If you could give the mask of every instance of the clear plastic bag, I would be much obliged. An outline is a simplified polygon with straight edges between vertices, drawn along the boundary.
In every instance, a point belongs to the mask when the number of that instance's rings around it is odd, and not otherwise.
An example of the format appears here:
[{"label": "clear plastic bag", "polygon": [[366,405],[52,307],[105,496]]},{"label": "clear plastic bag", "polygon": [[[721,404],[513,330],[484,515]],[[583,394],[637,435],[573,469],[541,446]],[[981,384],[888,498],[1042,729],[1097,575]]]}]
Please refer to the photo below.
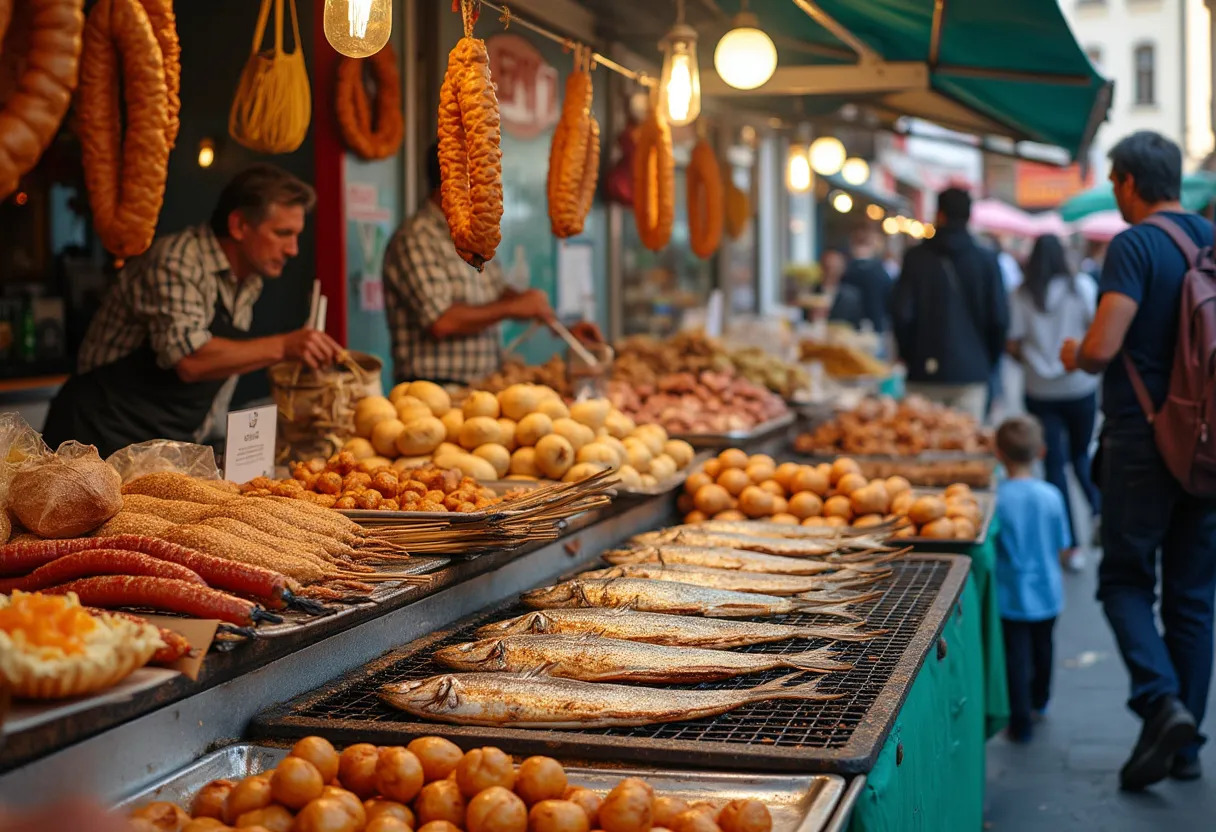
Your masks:
[{"label": "clear plastic bag", "polygon": [[123,485],[139,477],[152,473],[169,472],[182,473],[198,479],[214,480],[222,479],[212,447],[172,440],[156,439],[130,445],[117,451],[105,461],[120,474]]},{"label": "clear plastic bag", "polygon": [[0,507],[6,505],[9,487],[12,479],[21,464],[30,459],[44,458],[51,456],[51,452],[38,433],[16,412],[0,412]]}]

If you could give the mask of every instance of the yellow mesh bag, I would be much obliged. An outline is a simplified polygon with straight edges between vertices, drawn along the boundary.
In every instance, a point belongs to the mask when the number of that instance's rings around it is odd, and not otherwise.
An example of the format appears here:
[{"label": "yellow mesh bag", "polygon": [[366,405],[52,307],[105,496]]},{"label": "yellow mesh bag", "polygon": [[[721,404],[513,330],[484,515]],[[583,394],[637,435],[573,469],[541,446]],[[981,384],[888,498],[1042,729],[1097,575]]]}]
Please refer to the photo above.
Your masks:
[{"label": "yellow mesh bag", "polygon": [[289,0],[295,49],[289,53],[283,49],[283,0],[273,0],[275,15],[275,37],[273,50],[261,50],[272,0],[262,0],[250,57],[244,68],[230,112],[229,133],[233,139],[251,150],[269,154],[288,153],[298,149],[306,136],[311,117],[311,90],[303,55],[295,0]]}]

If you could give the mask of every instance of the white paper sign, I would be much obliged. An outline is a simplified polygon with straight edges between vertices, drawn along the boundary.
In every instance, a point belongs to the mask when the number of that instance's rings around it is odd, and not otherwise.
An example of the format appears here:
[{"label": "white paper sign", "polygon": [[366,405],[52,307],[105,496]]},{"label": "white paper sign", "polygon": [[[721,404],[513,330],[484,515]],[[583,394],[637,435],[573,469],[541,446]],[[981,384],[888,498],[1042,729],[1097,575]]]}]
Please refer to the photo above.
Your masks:
[{"label": "white paper sign", "polygon": [[705,330],[707,335],[712,338],[721,338],[723,333],[724,315],[724,302],[722,290],[714,290],[710,295],[707,305]]},{"label": "white paper sign", "polygon": [[225,479],[237,483],[245,483],[259,476],[274,477],[274,456],[276,436],[277,406],[269,406],[229,412],[227,419],[227,433],[225,453]]},{"label": "white paper sign", "polygon": [[559,242],[557,264],[558,294],[558,316],[564,318],[576,316],[583,319],[594,320],[596,314],[593,275],[594,249],[590,243],[574,243],[564,240]]}]

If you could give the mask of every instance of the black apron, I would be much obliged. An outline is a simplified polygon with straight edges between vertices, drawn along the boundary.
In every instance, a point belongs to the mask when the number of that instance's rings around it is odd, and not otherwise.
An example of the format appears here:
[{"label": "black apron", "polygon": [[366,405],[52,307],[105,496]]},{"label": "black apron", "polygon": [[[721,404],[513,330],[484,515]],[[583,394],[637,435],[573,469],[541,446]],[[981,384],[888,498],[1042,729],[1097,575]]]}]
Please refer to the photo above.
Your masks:
[{"label": "black apron", "polygon": [[[226,379],[188,383],[181,380],[174,369],[161,369],[152,348],[146,343],[128,355],[83,374],[75,374],[65,383],[51,404],[43,433],[44,439],[52,449],[69,439],[97,446],[102,459],[130,444],[161,438],[193,443]],[[235,326],[231,315],[218,297],[209,331],[212,336],[235,340],[247,339],[249,334]]]}]

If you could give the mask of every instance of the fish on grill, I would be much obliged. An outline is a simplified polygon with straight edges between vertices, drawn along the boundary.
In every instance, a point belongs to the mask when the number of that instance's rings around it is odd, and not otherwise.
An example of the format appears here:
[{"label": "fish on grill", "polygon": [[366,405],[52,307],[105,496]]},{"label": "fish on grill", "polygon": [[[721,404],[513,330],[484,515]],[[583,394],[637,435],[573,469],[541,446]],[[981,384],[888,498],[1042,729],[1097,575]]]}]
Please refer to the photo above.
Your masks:
[{"label": "fish on grill", "polygon": [[452,670],[475,671],[525,672],[541,667],[547,675],[593,682],[630,682],[660,684],[695,683],[714,681],[780,668],[822,673],[850,670],[853,666],[837,659],[833,652],[825,648],[784,655],[771,653],[736,653],[719,650],[658,645],[591,635],[540,635],[499,636],[442,648],[432,656],[436,662]]},{"label": "fish on grill", "polygon": [[[880,539],[862,536],[836,539],[811,537],[804,538],[765,537],[735,532],[718,532],[706,530],[696,526],[682,526],[660,531],[643,533],[632,537],[629,543],[640,546],[664,544],[679,544],[691,546],[737,549],[789,557],[824,558],[834,557],[838,561],[847,562],[851,558],[866,558],[870,553],[892,550]],[[843,548],[859,550],[851,556],[837,554]]]},{"label": "fish on grill", "polygon": [[720,590],[690,584],[631,578],[578,579],[522,593],[521,602],[535,609],[546,609],[570,607],[624,607],[642,611],[713,617],[761,617],[803,612],[827,615],[856,620],[861,618],[842,605],[819,605],[813,601],[759,594]]},{"label": "fish on grill", "polygon": [[890,570],[866,573],[836,573],[830,576],[794,576],[715,569],[680,565],[648,564],[625,564],[579,574],[578,580],[625,578],[635,578],[689,584],[710,588],[748,593],[759,593],[777,596],[798,596],[804,600],[825,604],[846,603],[859,603],[875,599],[883,594],[883,589],[861,593],[848,590],[869,585],[891,576]]},{"label": "fish on grill", "polygon": [[861,622],[828,626],[810,625],[792,625],[641,612],[626,608],[568,608],[533,612],[480,627],[475,634],[483,638],[516,634],[589,634],[653,644],[721,649],[797,639],[825,639],[843,642],[864,642],[883,634],[886,630],[861,630]]},{"label": "fish on grill", "polygon": [[750,689],[708,690],[655,689],[634,685],[608,684],[552,677],[537,673],[512,673],[476,672],[438,675],[429,678],[385,685],[378,694],[385,703],[419,717],[452,724],[497,727],[552,729],[575,729],[625,727],[696,719],[722,714],[747,704],[776,700],[830,701],[844,695],[819,693],[816,680],[785,687],[785,683],[802,674],[796,673]]},{"label": "fish on grill", "polygon": [[728,548],[687,546],[675,544],[658,544],[626,549],[609,550],[603,554],[604,560],[615,565],[650,563],[674,564],[719,569],[794,575],[816,575],[844,570],[867,571],[877,566],[901,558],[907,550],[870,555],[863,560],[843,561],[827,559],[793,558]]}]

